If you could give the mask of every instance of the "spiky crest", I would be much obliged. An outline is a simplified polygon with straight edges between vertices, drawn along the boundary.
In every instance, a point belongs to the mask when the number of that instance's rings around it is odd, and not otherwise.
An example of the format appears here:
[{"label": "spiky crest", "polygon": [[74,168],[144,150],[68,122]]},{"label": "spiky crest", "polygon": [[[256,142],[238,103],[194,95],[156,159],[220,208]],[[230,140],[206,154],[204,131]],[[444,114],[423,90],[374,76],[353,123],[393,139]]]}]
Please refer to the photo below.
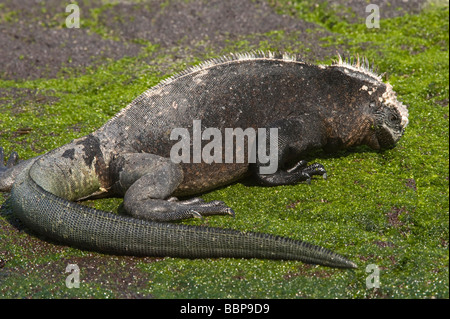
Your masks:
[{"label": "spiky crest", "polygon": [[[207,60],[197,65],[186,68],[185,70],[175,74],[163,80],[158,84],[145,91],[143,95],[149,94],[178,79],[192,73],[200,71],[222,64],[229,63],[235,61],[264,60],[277,60],[281,61],[306,64],[306,62],[297,54],[285,53],[269,51],[254,50],[246,53],[232,53],[220,57]],[[346,58],[337,53],[338,57],[331,65],[319,65],[320,68],[335,67],[339,67],[344,68],[365,76],[376,82],[382,82],[382,76],[377,74],[377,69],[374,65],[369,63],[368,59],[365,57],[361,59],[358,54],[356,58],[351,56]],[[402,125],[406,128],[408,113],[406,106],[397,100],[391,86],[387,84],[387,92],[385,93],[388,106],[396,108],[402,116]],[[129,105],[116,114],[115,118],[123,114],[130,105]]]}]

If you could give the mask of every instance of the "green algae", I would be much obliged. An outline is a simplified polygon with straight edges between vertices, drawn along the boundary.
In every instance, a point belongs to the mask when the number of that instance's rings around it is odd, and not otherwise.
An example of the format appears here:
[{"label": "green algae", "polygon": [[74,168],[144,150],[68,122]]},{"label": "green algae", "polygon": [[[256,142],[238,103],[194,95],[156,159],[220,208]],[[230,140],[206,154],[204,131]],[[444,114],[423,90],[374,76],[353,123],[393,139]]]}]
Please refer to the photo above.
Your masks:
[{"label": "green algae", "polygon": [[[0,222],[0,257],[7,262],[0,270],[0,291],[3,298],[112,298],[116,297],[193,298],[448,298],[448,69],[448,7],[431,6],[418,14],[383,20],[379,30],[367,29],[364,25],[347,22],[324,4],[312,11],[307,2],[280,2],[276,10],[298,16],[336,34],[322,38],[323,46],[339,48],[343,43],[347,52],[366,56],[383,71],[403,102],[409,106],[410,124],[404,137],[396,148],[382,153],[372,152],[364,148],[339,153],[332,157],[318,152],[312,160],[321,162],[329,172],[328,180],[314,179],[311,185],[304,184],[271,188],[258,187],[242,182],[202,195],[205,200],[223,200],[237,211],[237,218],[213,217],[184,223],[263,232],[300,239],[324,246],[349,257],[360,266],[357,270],[339,270],[293,262],[259,260],[217,259],[196,260],[119,257],[87,252],[43,241],[21,230],[11,213],[7,203],[2,208]],[[6,150],[16,149],[23,158],[35,156],[95,130],[136,96],[168,75],[185,67],[185,62],[171,62],[173,53],[144,41],[139,42],[146,46],[138,57],[111,61],[99,67],[88,68],[80,75],[30,81],[0,81],[1,89],[32,90],[45,97],[43,103],[27,99],[17,108],[16,102],[6,100],[1,104],[0,143]],[[208,58],[231,51],[244,51],[250,49],[276,49],[289,35],[280,30],[266,34],[245,36],[236,41],[230,40],[223,50],[210,49]],[[80,288],[70,290],[64,286],[66,264],[75,262],[85,268]],[[375,264],[380,268],[380,288],[366,287],[366,265]],[[113,210],[121,203],[119,198],[86,203],[102,209]],[[85,26],[107,37],[110,33],[94,19]],[[293,35],[289,40],[292,50],[308,46]],[[22,128],[33,128],[27,134],[20,134]],[[144,63],[151,54],[154,64]],[[87,276],[90,267],[99,269]],[[199,62],[199,57],[193,57],[191,63]],[[123,263],[134,266],[127,270]]]}]

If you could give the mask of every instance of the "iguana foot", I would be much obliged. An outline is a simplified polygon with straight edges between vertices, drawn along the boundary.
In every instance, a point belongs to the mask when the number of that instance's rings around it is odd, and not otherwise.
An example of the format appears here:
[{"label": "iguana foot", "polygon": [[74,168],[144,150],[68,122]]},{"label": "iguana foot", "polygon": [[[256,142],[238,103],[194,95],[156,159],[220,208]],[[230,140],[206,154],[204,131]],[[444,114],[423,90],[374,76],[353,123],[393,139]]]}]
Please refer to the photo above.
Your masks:
[{"label": "iguana foot", "polygon": [[321,175],[325,179],[327,178],[327,174],[324,166],[318,163],[307,165],[307,161],[301,160],[292,167],[286,170],[278,170],[277,173],[264,175],[265,174],[258,174],[259,180],[264,184],[270,186],[284,185],[288,185],[295,184],[300,182],[305,181],[310,185],[312,176],[317,175]]},{"label": "iguana foot", "polygon": [[325,179],[327,179],[327,174],[325,169],[322,165],[318,163],[314,163],[314,164],[307,166],[301,170],[301,173],[307,175],[305,176],[309,176],[306,180],[308,184],[311,182],[311,177],[315,175],[320,175]]},{"label": "iguana foot", "polygon": [[219,215],[230,215],[235,217],[235,212],[222,201],[217,200],[206,202],[202,199],[197,197],[186,200],[180,201],[175,197],[171,197],[168,201],[170,202],[174,202],[179,205],[176,209],[179,211],[187,210],[191,212],[195,218],[201,218],[206,216]]},{"label": "iguana foot", "polygon": [[206,202],[200,198],[196,198],[180,201],[174,197],[172,197],[167,200],[153,199],[149,199],[135,203],[124,203],[125,209],[130,215],[137,218],[163,222],[170,221],[175,221],[192,218],[202,218],[206,216],[219,215],[230,215],[234,217],[235,215],[234,211],[221,201],[216,201]]}]

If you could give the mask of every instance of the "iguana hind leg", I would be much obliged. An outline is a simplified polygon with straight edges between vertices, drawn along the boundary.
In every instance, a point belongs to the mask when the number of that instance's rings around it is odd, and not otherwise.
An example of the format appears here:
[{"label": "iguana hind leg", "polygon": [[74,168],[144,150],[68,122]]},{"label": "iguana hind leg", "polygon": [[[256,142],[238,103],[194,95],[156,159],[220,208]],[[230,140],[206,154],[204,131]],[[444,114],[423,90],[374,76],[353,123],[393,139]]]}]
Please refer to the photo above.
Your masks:
[{"label": "iguana hind leg", "polygon": [[116,171],[117,181],[114,187],[118,193],[124,192],[124,208],[127,213],[136,218],[158,221],[173,221],[196,217],[215,215],[234,215],[234,212],[221,201],[204,202],[201,198],[194,198],[184,201],[180,201],[174,197],[169,197],[183,180],[183,172],[180,166],[163,157],[151,154],[139,153],[141,154],[127,154],[119,156],[115,161],[111,168]]}]

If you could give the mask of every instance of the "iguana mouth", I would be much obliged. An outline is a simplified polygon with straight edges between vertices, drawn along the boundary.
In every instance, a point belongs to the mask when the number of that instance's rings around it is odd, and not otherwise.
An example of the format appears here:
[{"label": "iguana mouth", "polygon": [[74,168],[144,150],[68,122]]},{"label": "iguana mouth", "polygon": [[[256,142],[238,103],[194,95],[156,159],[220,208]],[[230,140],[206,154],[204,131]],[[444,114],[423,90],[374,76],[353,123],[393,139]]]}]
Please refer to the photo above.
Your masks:
[{"label": "iguana mouth", "polygon": [[400,139],[401,135],[394,134],[393,130],[390,129],[384,126],[384,127],[378,130],[376,134],[377,139],[381,149],[389,149],[395,146],[399,139]]}]

